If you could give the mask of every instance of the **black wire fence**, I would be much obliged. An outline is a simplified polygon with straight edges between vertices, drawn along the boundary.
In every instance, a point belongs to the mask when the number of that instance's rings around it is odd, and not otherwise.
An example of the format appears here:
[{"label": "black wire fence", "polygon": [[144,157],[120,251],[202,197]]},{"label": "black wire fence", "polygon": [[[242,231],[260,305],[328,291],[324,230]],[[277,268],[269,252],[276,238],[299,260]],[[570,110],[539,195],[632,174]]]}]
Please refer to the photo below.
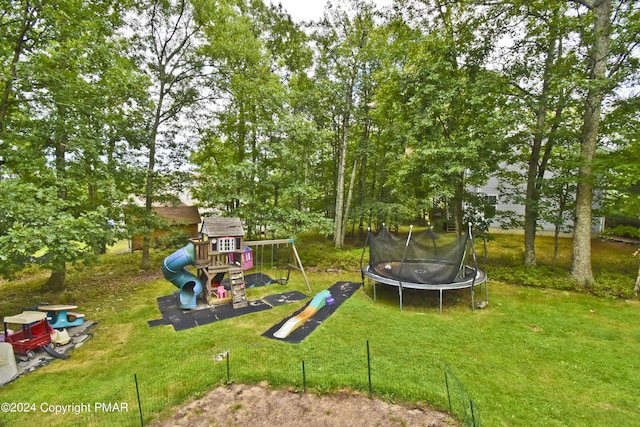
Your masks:
[{"label": "black wire fence", "polygon": [[[258,356],[252,345],[236,346],[232,349],[193,352],[179,370],[165,371],[160,367],[153,377],[143,377],[131,372],[131,384],[111,391],[109,398],[104,401],[69,405],[57,409],[66,421],[63,425],[76,426],[149,426],[160,412],[166,417],[170,416],[172,408],[180,406],[189,399],[201,397],[215,387],[233,383],[255,384],[266,380],[273,388],[295,388],[297,392],[327,393],[342,387],[367,394],[371,398],[393,400],[399,396],[409,396],[413,402],[448,402],[448,412],[463,425],[476,427],[482,425],[480,409],[472,399],[462,383],[446,363],[439,361],[431,363],[437,365],[425,370],[425,360],[418,361],[414,364],[396,364],[387,356],[378,358],[367,340],[358,360],[337,354],[328,359],[311,351],[299,360],[282,360],[276,346],[268,351],[261,350]],[[434,372],[434,368],[443,374],[437,378],[430,377],[416,380],[421,372]],[[194,391],[193,383],[197,377],[198,390]]]},{"label": "black wire fence", "polygon": [[449,412],[457,416],[462,422],[464,426],[481,426],[480,409],[470,397],[461,381],[455,375],[448,365],[444,364],[444,369],[445,381],[449,407]]}]

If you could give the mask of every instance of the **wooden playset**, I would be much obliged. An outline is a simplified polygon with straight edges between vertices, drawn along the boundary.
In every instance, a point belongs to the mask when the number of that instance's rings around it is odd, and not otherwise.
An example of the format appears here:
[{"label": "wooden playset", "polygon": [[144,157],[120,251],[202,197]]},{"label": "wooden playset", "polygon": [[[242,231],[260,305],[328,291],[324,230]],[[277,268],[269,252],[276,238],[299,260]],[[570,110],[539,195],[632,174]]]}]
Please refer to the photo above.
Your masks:
[{"label": "wooden playset", "polygon": [[[310,286],[292,239],[286,240],[272,240],[245,242],[243,226],[239,218],[210,217],[204,218],[197,238],[191,238],[186,246],[169,255],[163,262],[163,276],[181,290],[179,296],[181,309],[195,309],[197,297],[203,299],[207,305],[230,297],[233,308],[247,307],[245,276],[244,271],[254,267],[253,251],[251,247],[264,252],[264,247],[269,245],[273,248],[279,245],[290,246],[297,265],[288,265],[301,271],[309,291]],[[225,275],[229,278],[229,291],[221,284]],[[195,274],[184,268],[190,265],[198,270]],[[217,298],[212,301],[212,295]]]},{"label": "wooden playset", "polygon": [[189,239],[194,245],[195,258],[194,265],[198,271],[198,276],[204,285],[203,291],[204,298],[208,303],[214,294],[219,297],[226,293],[226,289],[220,289],[223,276],[227,273],[231,284],[230,293],[233,307],[238,308],[247,306],[244,272],[252,261],[245,253],[243,241],[244,237],[244,231],[241,221],[237,218],[204,218],[198,239]]},{"label": "wooden playset", "polygon": [[[189,239],[194,246],[194,265],[198,270],[197,274],[204,285],[203,290],[203,297],[207,303],[212,302],[212,296],[218,298],[231,297],[232,307],[237,308],[247,306],[245,277],[243,272],[254,267],[254,251],[269,246],[283,245],[290,246],[291,252],[295,259],[295,265],[287,266],[300,270],[310,292],[310,286],[300,259],[292,239],[267,240],[255,241],[244,241],[244,230],[240,218],[209,217],[203,219],[198,239]],[[230,286],[229,292],[221,285],[222,279],[226,273],[228,275]]]}]

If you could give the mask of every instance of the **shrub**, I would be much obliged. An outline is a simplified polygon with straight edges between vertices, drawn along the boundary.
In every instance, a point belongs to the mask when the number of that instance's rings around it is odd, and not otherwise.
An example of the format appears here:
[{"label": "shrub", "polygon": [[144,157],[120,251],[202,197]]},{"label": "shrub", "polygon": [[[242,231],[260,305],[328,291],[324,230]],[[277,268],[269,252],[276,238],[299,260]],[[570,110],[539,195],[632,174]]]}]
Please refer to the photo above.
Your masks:
[{"label": "shrub", "polygon": [[640,238],[640,228],[629,225],[619,225],[611,229],[607,230],[605,234],[612,236],[619,236],[631,238]]}]

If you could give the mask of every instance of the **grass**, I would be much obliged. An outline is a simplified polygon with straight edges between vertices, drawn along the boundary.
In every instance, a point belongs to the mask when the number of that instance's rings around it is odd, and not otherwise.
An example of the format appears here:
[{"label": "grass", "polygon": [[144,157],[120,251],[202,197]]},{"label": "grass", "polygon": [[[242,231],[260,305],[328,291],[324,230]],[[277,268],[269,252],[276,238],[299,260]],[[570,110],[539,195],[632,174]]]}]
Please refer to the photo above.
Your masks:
[{"label": "grass", "polygon": [[[34,402],[36,412],[1,414],[0,425],[136,425],[137,419],[134,374],[139,383],[145,423],[168,416],[181,404],[226,381],[227,365],[215,357],[229,350],[230,380],[238,382],[267,382],[276,387],[302,388],[301,360],[305,365],[308,390],[317,393],[333,392],[345,386],[368,392],[366,345],[369,341],[374,394],[388,400],[448,409],[442,366],[450,367],[480,409],[484,426],[565,426],[640,425],[636,394],[640,384],[635,362],[640,344],[640,309],[637,298],[620,298],[613,290],[632,288],[637,267],[632,248],[607,242],[594,242],[594,268],[599,288],[576,292],[567,275],[571,241],[562,241],[561,256],[555,266],[551,265],[549,240],[538,238],[539,267],[532,270],[520,268],[522,238],[498,235],[490,244],[488,264],[490,305],[485,309],[471,312],[468,291],[445,292],[443,316],[438,314],[438,293],[405,293],[402,313],[398,308],[397,289],[378,287],[376,304],[371,299],[372,289],[368,286],[353,296],[302,343],[293,345],[261,337],[263,332],[305,303],[298,303],[179,332],[168,326],[149,328],[146,321],[161,317],[155,299],[176,290],[155,271],[150,274],[138,272],[139,254],[108,254],[98,266],[70,272],[67,292],[47,295],[39,290],[47,275],[34,269],[15,281],[0,283],[0,316],[10,315],[37,302],[76,302],[89,319],[98,321],[93,337],[64,361],[57,360],[2,387],[2,402]],[[360,241],[341,251],[330,250],[326,242],[304,240],[296,243],[314,293],[341,281],[359,281]],[[129,412],[58,414],[42,411],[40,405],[73,405],[88,402],[128,402]],[[308,291],[300,273],[294,272],[287,286],[274,285],[247,290],[251,299],[288,290]],[[168,252],[153,252],[153,264],[159,266]],[[610,277],[625,285],[611,286]],[[558,289],[545,288],[546,281]]]}]

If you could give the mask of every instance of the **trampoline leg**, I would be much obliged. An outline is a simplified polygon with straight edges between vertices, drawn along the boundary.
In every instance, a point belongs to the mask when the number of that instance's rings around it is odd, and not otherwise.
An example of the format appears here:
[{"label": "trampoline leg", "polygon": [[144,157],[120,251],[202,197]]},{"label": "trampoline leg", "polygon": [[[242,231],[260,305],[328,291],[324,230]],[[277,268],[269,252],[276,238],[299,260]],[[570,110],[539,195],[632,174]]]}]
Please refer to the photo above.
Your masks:
[{"label": "trampoline leg", "polygon": [[403,287],[399,286],[399,294],[400,308],[401,313],[402,311],[403,297],[402,292],[402,288]]},{"label": "trampoline leg", "polygon": [[474,285],[472,285],[471,288],[471,305],[472,311],[475,311],[474,294]]},{"label": "trampoline leg", "polygon": [[488,283],[486,280],[484,283],[485,291],[486,295],[485,296],[485,301],[487,305],[488,303]]},{"label": "trampoline leg", "polygon": [[440,313],[442,316],[442,308],[443,290],[441,289],[439,289],[439,307]]},{"label": "trampoline leg", "polygon": [[374,280],[373,285],[373,293],[374,297],[373,300],[375,304],[376,301],[376,283]]}]

